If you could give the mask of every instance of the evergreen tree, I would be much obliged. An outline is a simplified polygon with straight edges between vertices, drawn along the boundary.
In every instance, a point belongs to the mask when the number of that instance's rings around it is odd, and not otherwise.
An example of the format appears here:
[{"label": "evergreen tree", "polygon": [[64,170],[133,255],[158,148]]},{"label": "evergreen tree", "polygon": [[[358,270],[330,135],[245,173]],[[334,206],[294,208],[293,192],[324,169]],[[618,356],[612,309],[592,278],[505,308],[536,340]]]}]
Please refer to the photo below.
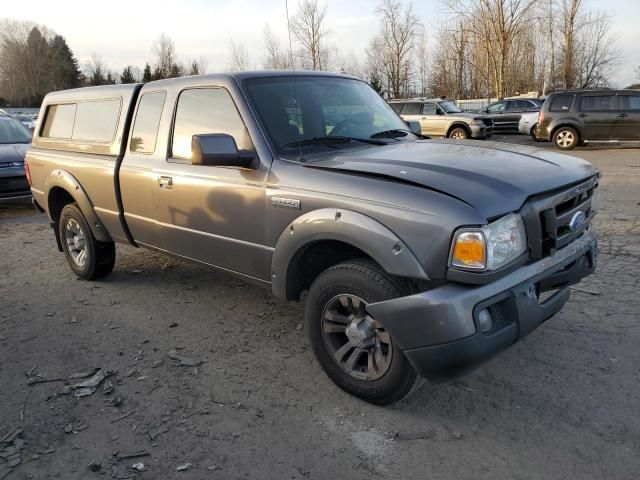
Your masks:
[{"label": "evergreen tree", "polygon": [[147,62],[144,68],[144,69],[142,81],[145,83],[147,83],[151,81],[152,79],[151,68],[149,64]]},{"label": "evergreen tree", "polygon": [[133,73],[132,68],[131,66],[128,66],[123,69],[122,75],[121,73],[120,78],[120,82],[121,84],[125,84],[136,83],[136,79]]},{"label": "evergreen tree", "polygon": [[169,74],[169,78],[176,78],[182,76],[182,68],[178,65],[174,63],[171,67]]},{"label": "evergreen tree", "polygon": [[370,80],[370,86],[381,96],[383,96],[384,92],[382,85],[380,81],[380,80],[376,74],[372,74]]},{"label": "evergreen tree", "polygon": [[105,81],[105,84],[110,85],[115,84],[116,82],[112,75],[113,74],[109,71],[107,74]]},{"label": "evergreen tree", "polygon": [[71,50],[63,37],[57,34],[49,43],[50,72],[51,90],[62,90],[71,88],[75,88],[81,85],[81,75],[77,61]]}]

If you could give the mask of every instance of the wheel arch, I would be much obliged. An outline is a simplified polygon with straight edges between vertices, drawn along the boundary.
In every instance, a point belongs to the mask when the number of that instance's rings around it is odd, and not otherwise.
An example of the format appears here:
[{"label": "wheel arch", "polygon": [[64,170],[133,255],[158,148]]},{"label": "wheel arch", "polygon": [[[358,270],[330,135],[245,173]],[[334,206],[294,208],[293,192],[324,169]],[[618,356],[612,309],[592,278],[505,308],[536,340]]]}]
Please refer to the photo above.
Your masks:
[{"label": "wheel arch", "polygon": [[409,248],[396,234],[376,220],[358,212],[343,209],[327,208],[313,211],[301,216],[288,225],[281,234],[275,246],[272,262],[272,288],[275,295],[288,300],[298,300],[302,292],[307,289],[318,274],[325,269],[352,258],[368,258],[376,262],[388,273],[395,276],[429,281],[429,276]]},{"label": "wheel arch", "polygon": [[462,128],[466,131],[469,138],[471,137],[471,130],[469,126],[465,123],[460,121],[456,121],[449,126],[446,133],[446,136],[448,139],[452,131],[456,128]]},{"label": "wheel arch", "polygon": [[47,200],[47,206],[48,214],[53,223],[57,223],[61,212],[65,205],[76,202],[78,206],[85,217],[96,239],[103,242],[114,242],[98,217],[94,209],[93,204],[85,191],[75,177],[65,170],[57,169],[52,171],[45,181],[45,197]]},{"label": "wheel arch", "polygon": [[578,136],[578,141],[584,140],[584,135],[583,137],[582,131],[579,125],[573,122],[569,122],[565,121],[556,125],[554,125],[551,129],[550,139],[552,142],[558,129],[565,127],[568,127],[573,129],[577,132]]}]

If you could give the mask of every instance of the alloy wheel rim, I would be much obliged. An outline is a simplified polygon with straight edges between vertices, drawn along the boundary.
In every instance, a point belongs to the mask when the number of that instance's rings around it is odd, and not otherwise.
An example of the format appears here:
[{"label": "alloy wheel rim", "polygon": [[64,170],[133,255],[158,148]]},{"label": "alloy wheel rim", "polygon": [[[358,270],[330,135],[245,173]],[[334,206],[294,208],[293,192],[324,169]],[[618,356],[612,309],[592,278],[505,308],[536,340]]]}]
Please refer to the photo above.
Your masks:
[{"label": "alloy wheel rim", "polygon": [[466,138],[464,134],[461,132],[454,132],[452,136],[453,139],[461,140]]},{"label": "alloy wheel rim", "polygon": [[387,331],[374,319],[366,311],[367,302],[355,295],[347,294],[342,294],[334,297],[326,304],[322,316],[322,333],[325,344],[333,359],[341,369],[358,380],[367,381],[377,380],[386,374],[390,367],[393,351],[390,337]]},{"label": "alloy wheel rim", "polygon": [[87,261],[86,242],[86,236],[80,224],[74,219],[68,219],[65,225],[64,231],[66,247],[69,254],[74,263],[79,267],[84,267]]},{"label": "alloy wheel rim", "polygon": [[571,145],[574,141],[574,137],[572,133],[568,131],[564,131],[559,133],[558,138],[558,144],[563,147],[567,147]]}]

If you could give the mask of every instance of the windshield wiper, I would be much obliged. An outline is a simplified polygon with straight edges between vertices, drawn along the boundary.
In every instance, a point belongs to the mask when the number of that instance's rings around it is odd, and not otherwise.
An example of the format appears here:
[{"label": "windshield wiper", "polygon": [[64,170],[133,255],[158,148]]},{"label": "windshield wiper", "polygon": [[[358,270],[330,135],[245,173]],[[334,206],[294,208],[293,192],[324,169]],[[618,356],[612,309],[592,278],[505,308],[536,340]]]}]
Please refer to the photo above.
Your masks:
[{"label": "windshield wiper", "polygon": [[407,129],[391,129],[372,134],[370,138],[374,139],[377,138],[392,138],[396,139],[399,137],[405,137],[409,134],[412,134],[416,136],[421,139],[429,139],[429,137],[419,134]]},{"label": "windshield wiper", "polygon": [[353,142],[358,142],[376,145],[386,145],[387,143],[381,140],[376,140],[372,138],[363,138],[343,136],[326,136],[322,137],[317,137],[305,139],[297,141],[289,142],[281,146],[281,148],[294,148],[299,146],[314,145],[322,145],[333,146],[332,144],[348,143]]}]

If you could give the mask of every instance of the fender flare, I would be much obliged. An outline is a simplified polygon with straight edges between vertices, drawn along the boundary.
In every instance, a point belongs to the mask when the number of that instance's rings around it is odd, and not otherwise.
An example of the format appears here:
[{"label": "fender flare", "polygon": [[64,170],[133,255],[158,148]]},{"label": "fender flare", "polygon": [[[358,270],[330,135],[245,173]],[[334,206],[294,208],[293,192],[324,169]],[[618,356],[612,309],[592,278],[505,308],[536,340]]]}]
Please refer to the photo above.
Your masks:
[{"label": "fender flare", "polygon": [[95,212],[93,204],[86,192],[75,177],[67,171],[60,169],[54,169],[45,180],[45,196],[47,203],[47,210],[52,222],[50,204],[49,206],[51,189],[58,187],[63,189],[72,197],[79,207],[86,219],[96,239],[102,242],[113,242],[113,240],[100,220]]},{"label": "fender flare", "polygon": [[286,227],[277,241],[272,259],[272,289],[274,294],[280,298],[287,298],[287,277],[293,273],[290,269],[292,261],[303,248],[320,241],[339,241],[360,249],[381,265],[388,274],[418,279],[429,280],[429,277],[413,253],[396,234],[379,222],[363,214],[349,210],[337,208],[325,208],[309,212],[297,218]]}]

